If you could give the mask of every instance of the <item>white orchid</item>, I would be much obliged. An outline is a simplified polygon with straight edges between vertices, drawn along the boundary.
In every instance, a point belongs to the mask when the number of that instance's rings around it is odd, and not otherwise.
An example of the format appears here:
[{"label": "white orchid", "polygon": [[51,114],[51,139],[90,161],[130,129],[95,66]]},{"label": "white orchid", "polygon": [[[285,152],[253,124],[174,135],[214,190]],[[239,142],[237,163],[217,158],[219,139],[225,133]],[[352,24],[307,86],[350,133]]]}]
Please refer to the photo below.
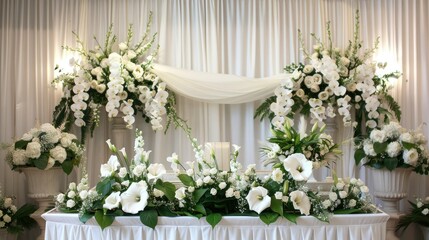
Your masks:
[{"label": "white orchid", "polygon": [[138,182],[135,182],[131,183],[129,187],[126,191],[121,194],[121,200],[122,210],[127,213],[136,214],[140,211],[143,211],[147,205],[149,197],[149,195],[147,191],[147,186],[146,182],[142,181]]},{"label": "white orchid", "polygon": [[292,154],[285,159],[284,158],[283,165],[285,169],[285,170],[289,172],[294,180],[297,181],[306,181],[311,176],[312,172],[313,165],[311,161],[307,160],[307,159],[304,154],[298,153],[294,153],[296,154]]},{"label": "white orchid", "polygon": [[260,214],[260,213],[271,205],[271,199],[269,195],[268,197],[268,190],[263,187],[259,186],[251,189],[246,197],[246,199],[249,205],[249,209],[254,211]]}]

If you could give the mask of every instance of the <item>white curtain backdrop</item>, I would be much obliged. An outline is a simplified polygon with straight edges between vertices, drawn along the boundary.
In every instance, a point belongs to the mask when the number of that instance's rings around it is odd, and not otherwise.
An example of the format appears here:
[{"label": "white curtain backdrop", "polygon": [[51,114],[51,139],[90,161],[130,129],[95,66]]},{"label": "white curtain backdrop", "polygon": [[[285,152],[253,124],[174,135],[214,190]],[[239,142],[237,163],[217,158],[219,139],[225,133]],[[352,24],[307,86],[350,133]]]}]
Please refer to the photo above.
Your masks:
[{"label": "white curtain backdrop", "polygon": [[[54,108],[61,96],[61,91],[50,86],[50,82],[54,77],[54,66],[67,60],[68,55],[61,50],[62,45],[76,46],[71,32],[76,31],[89,48],[95,46],[94,35],[103,42],[108,26],[112,23],[119,40],[125,39],[128,24],[133,24],[135,36],[142,36],[150,10],[155,16],[151,30],[158,33],[160,48],[158,63],[171,67],[201,72],[235,75],[250,78],[264,78],[281,74],[285,65],[302,60],[297,29],[302,29],[308,48],[314,44],[310,32],[325,38],[325,22],[331,21],[334,44],[343,48],[353,36],[354,13],[359,8],[361,19],[360,34],[365,47],[371,47],[376,38],[380,36],[380,47],[377,53],[378,60],[387,61],[404,74],[391,91],[402,107],[404,127],[415,128],[429,120],[428,110],[429,74],[426,67],[429,63],[429,49],[426,44],[429,34],[429,2],[424,0],[334,0],[274,1],[251,0],[247,1],[183,0],[127,0],[123,1],[85,0],[78,1],[58,0],[1,0],[0,8],[0,142],[11,142],[38,123],[51,122]],[[263,169],[259,156],[260,143],[269,136],[269,122],[253,119],[254,111],[261,101],[230,105],[199,102],[179,95],[177,107],[179,115],[188,121],[196,138],[201,142],[229,142],[243,146],[239,159],[245,165],[256,163],[259,169]],[[149,125],[139,118],[134,126],[143,130],[147,148],[153,150],[151,161],[166,163],[166,157],[175,151],[185,161],[193,158],[191,147],[183,132],[170,128],[166,134],[160,132],[154,133]],[[87,140],[86,165],[93,185],[97,180],[100,164],[107,161],[109,153],[104,140],[113,137],[112,125],[103,114],[100,126],[95,132],[94,137]],[[0,161],[0,183],[5,194],[16,196],[19,206],[27,201],[23,174],[12,172],[4,161]],[[371,187],[371,176],[367,176],[364,169],[354,167],[352,149],[346,144],[343,148],[344,156],[337,166],[338,175],[361,177]],[[429,195],[428,177],[412,175],[409,197]],[[351,132],[337,124],[336,140],[345,140],[351,138]],[[130,145],[133,140],[133,131],[129,130],[123,138],[125,144]],[[418,230],[411,228],[405,234],[411,237]],[[428,125],[423,127],[425,135],[429,135]],[[402,210],[409,208],[403,200]],[[1,151],[0,159],[6,155]]]}]

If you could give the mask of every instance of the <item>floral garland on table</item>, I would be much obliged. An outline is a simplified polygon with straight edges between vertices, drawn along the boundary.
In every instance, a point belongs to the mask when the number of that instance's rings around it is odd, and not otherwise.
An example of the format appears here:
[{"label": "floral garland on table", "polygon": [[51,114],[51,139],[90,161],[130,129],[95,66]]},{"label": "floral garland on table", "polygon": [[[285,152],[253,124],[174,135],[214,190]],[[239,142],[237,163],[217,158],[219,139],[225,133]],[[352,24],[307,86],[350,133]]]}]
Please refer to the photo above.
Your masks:
[{"label": "floral garland on table", "polygon": [[364,164],[377,169],[386,168],[390,170],[397,168],[410,168],[415,172],[419,174],[429,175],[429,153],[426,147],[427,141],[424,135],[419,131],[410,131],[405,129],[398,122],[390,122],[390,123],[380,128],[374,129],[367,138],[364,138],[360,144],[356,146],[355,156],[356,164],[357,165],[364,159]]},{"label": "floral garland on table", "polygon": [[[401,75],[397,72],[387,73],[381,76],[376,76],[376,68],[384,68],[387,64],[377,64],[370,59],[378,44],[378,39],[374,48],[362,51],[362,43],[359,38],[359,16],[357,11],[354,38],[344,50],[333,47],[329,22],[327,26],[328,43],[324,44],[319,38],[312,34],[317,43],[313,48],[315,52],[309,53],[305,48],[301,33],[299,31],[299,37],[306,60],[306,63],[292,64],[284,68],[286,72],[291,73],[290,77],[286,78],[275,91],[275,95],[267,99],[257,110],[255,116],[265,117],[269,116],[272,120],[272,124],[278,128],[282,127],[287,117],[292,117],[296,112],[310,117],[312,122],[322,122],[339,114],[343,119],[344,126],[354,126],[356,136],[362,135],[362,122],[365,126],[368,133],[380,124],[379,119],[384,115],[386,121],[393,117],[389,110],[394,112],[394,117],[400,120],[401,111],[399,106],[396,102],[388,93],[389,87],[388,78],[397,78]],[[352,119],[352,109],[356,110],[356,120]]]},{"label": "floral garland on table", "polygon": [[3,196],[2,192],[0,190],[0,229],[6,229],[10,233],[16,234],[21,233],[25,229],[29,229],[37,225],[36,221],[29,216],[37,210],[37,206],[30,204],[26,204],[22,206],[19,210],[13,203],[13,199],[11,197],[7,197]]},{"label": "floral garland on table", "polygon": [[403,231],[405,231],[411,223],[416,223],[420,225],[425,227],[429,227],[429,216],[428,218],[429,210],[429,197],[426,197],[424,200],[420,198],[416,198],[416,202],[414,203],[410,201],[408,202],[411,206],[411,212],[408,213],[400,217],[398,224],[396,227],[396,231],[403,229]]},{"label": "floral garland on table", "polygon": [[45,170],[49,169],[55,166],[61,166],[63,170],[66,174],[70,174],[74,166],[78,166],[82,158],[84,147],[79,142],[74,134],[64,132],[59,128],[55,128],[51,123],[45,123],[36,128],[33,128],[13,144],[7,148],[6,160],[11,166],[12,170],[18,170],[23,167],[37,167],[38,169]]},{"label": "floral garland on table", "polygon": [[172,183],[162,180],[162,176],[167,172],[163,164],[149,163],[150,151],[144,150],[144,142],[141,132],[137,132],[134,149],[135,155],[130,160],[123,149],[119,150],[107,140],[110,149],[115,155],[111,156],[107,164],[101,165],[101,179],[95,188],[88,190],[83,184],[80,189],[73,183],[67,193],[58,195],[56,199],[60,211],[74,211],[80,205],[79,216],[80,220],[84,223],[93,216],[103,229],[111,225],[116,216],[131,215],[138,215],[144,225],[154,228],[157,224],[158,216],[187,216],[204,217],[214,227],[226,215],[238,215],[258,216],[264,222],[268,224],[275,222],[279,217],[284,217],[296,223],[296,218],[302,215],[312,215],[323,221],[329,221],[330,214],[339,213],[373,212],[374,208],[368,195],[368,189],[361,180],[351,179],[340,179],[334,178],[334,184],[327,197],[307,188],[305,184],[312,172],[313,163],[300,153],[291,154],[273,166],[273,173],[263,178],[257,176],[254,163],[243,172],[241,164],[236,161],[239,154],[239,147],[234,145],[234,151],[230,156],[230,171],[224,171],[218,168],[214,151],[210,145],[204,146],[198,145],[197,140],[191,137],[189,129],[185,127],[192,144],[195,154],[195,160],[183,164],[175,153],[167,159],[183,186],[177,187]]},{"label": "floral garland on table", "polygon": [[130,129],[135,121],[134,115],[140,111],[147,122],[150,122],[154,130],[162,130],[162,116],[166,114],[171,104],[173,95],[169,94],[165,84],[151,71],[153,62],[157,54],[157,49],[151,52],[152,47],[155,40],[156,34],[148,38],[152,17],[151,12],[144,36],[136,44],[132,46],[133,36],[132,25],[129,26],[126,40],[116,45],[117,38],[112,32],[112,25],[108,30],[104,46],[99,43],[95,37],[97,44],[94,50],[87,50],[82,42],[76,34],[78,48],[64,47],[64,49],[79,54],[80,60],[71,59],[70,63],[74,70],[70,73],[62,73],[53,80],[53,84],[62,83],[64,95],[54,112],[54,124],[58,126],[64,124],[68,130],[73,123],[82,129],[82,140],[89,126],[91,133],[99,123],[99,116],[100,108],[104,106],[109,118],[116,117],[119,113],[123,113],[123,119]]}]

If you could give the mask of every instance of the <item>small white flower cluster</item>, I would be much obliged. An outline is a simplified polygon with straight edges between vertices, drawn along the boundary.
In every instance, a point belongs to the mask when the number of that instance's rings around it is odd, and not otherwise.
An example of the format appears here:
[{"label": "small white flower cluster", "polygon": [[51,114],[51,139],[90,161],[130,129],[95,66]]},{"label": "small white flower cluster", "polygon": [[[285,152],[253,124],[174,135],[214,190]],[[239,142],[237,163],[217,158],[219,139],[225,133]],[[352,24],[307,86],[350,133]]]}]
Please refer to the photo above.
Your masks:
[{"label": "small white flower cluster", "polygon": [[0,190],[0,229],[7,228],[12,224],[12,218],[15,213],[16,213],[17,209],[17,208],[14,204],[13,206],[13,202],[12,198],[8,197],[4,197]]},{"label": "small white flower cluster", "polygon": [[416,206],[419,212],[421,212],[422,215],[427,216],[429,213],[429,197],[426,197],[425,200],[420,199],[422,198],[417,198],[416,201]]},{"label": "small white flower cluster", "polygon": [[367,186],[359,179],[351,178],[347,178],[343,179],[339,179],[332,187],[326,199],[322,202],[323,208],[333,212],[338,209],[360,209],[369,208],[371,201],[369,194],[369,190]]},{"label": "small white flower cluster", "polygon": [[61,193],[55,196],[55,204],[57,208],[62,211],[69,212],[78,212],[82,206],[82,202],[86,200],[89,197],[93,197],[98,195],[95,189],[89,189],[87,174],[81,179],[79,184],[72,182],[70,183],[68,189],[65,193]]},{"label": "small white flower cluster", "polygon": [[[363,152],[366,158],[366,163],[371,165],[376,163],[383,164],[384,159],[396,159],[397,163],[396,167],[405,164],[414,168],[418,172],[426,174],[427,170],[429,166],[427,161],[429,154],[425,146],[426,146],[427,141],[424,135],[419,131],[409,131],[404,128],[398,122],[391,122],[378,129],[375,129],[371,132],[369,137],[363,140],[362,144],[357,148]],[[374,146],[377,145],[378,149]]]},{"label": "small white flower cluster", "polygon": [[[104,106],[109,118],[115,117],[121,112],[128,128],[131,128],[135,121],[134,115],[140,110],[150,122],[154,130],[162,130],[162,116],[166,114],[166,106],[169,96],[165,85],[151,70],[157,51],[149,52],[155,40],[155,35],[150,38],[144,38],[134,45],[132,39],[133,33],[130,25],[127,40],[116,45],[116,37],[112,33],[112,28],[107,34],[106,46],[97,45],[94,50],[88,51],[81,46],[77,49],[66,47],[66,50],[74,51],[80,55],[81,59],[70,61],[74,73],[64,73],[56,78],[53,82],[63,82],[65,95],[63,101],[59,105],[66,109],[62,104],[70,104],[70,108],[75,119],[74,123],[80,128],[89,124],[98,124],[99,107]],[[78,38],[78,44],[83,44]],[[117,51],[111,50],[119,47]],[[72,101],[68,100],[71,96]]]},{"label": "small white flower cluster", "polygon": [[20,166],[34,166],[36,161],[44,161],[36,166],[41,166],[45,165],[44,169],[52,168],[56,163],[60,165],[64,163],[64,161],[72,161],[73,165],[77,165],[82,157],[83,147],[78,142],[75,135],[69,133],[63,132],[49,123],[45,123],[37,128],[32,128],[29,132],[25,133],[22,137],[11,146],[8,156],[8,160],[14,169]]}]

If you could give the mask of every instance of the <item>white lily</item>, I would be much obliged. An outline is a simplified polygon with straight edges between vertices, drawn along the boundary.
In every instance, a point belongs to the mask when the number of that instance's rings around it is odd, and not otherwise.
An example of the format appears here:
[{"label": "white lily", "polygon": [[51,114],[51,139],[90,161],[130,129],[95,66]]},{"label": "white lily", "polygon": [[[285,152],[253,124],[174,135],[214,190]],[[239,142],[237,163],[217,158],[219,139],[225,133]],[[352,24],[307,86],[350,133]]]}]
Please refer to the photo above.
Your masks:
[{"label": "white lily", "polygon": [[290,202],[291,200],[295,209],[300,211],[302,215],[303,214],[304,214],[308,216],[310,214],[310,210],[311,206],[309,197],[302,191],[297,190],[290,193]]},{"label": "white lily", "polygon": [[107,177],[111,175],[111,174],[117,170],[120,165],[120,164],[118,160],[117,156],[113,155],[111,155],[108,161],[108,163],[101,165],[100,169],[101,177]]},{"label": "white lily", "polygon": [[258,213],[259,214],[264,210],[269,207],[270,207],[271,203],[271,198],[268,194],[268,190],[263,187],[259,186],[251,189],[246,197],[246,199],[249,205],[249,209],[254,211]]},{"label": "white lily", "polygon": [[155,180],[160,178],[166,173],[166,169],[165,168],[162,164],[157,163],[151,164],[150,164],[147,170],[148,170],[148,176],[147,174],[148,180],[155,179]]},{"label": "white lily", "polygon": [[286,171],[288,171],[292,176],[295,181],[306,181],[311,176],[312,172],[313,165],[311,161],[307,160],[307,159],[304,154],[298,153],[296,153],[289,156],[283,161],[283,165]]},{"label": "white lily", "polygon": [[105,203],[103,204],[103,208],[111,210],[115,208],[118,208],[121,201],[120,192],[113,192],[105,199]]},{"label": "white lily", "polygon": [[147,186],[146,182],[142,181],[138,182],[135,182],[131,183],[131,184],[127,191],[126,191],[121,194],[121,198],[122,210],[127,213],[136,214],[140,211],[145,210],[143,209],[147,206],[149,195],[147,191]]}]

